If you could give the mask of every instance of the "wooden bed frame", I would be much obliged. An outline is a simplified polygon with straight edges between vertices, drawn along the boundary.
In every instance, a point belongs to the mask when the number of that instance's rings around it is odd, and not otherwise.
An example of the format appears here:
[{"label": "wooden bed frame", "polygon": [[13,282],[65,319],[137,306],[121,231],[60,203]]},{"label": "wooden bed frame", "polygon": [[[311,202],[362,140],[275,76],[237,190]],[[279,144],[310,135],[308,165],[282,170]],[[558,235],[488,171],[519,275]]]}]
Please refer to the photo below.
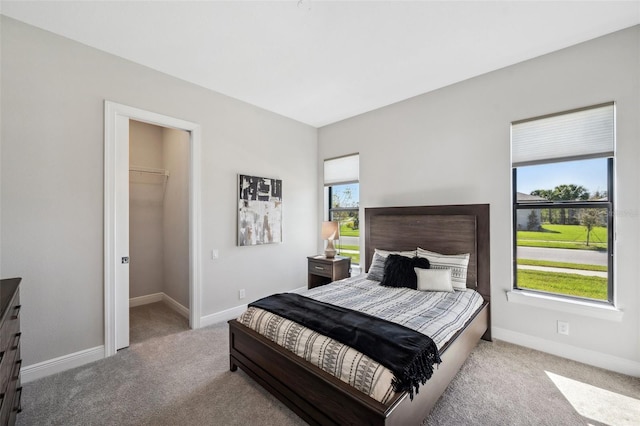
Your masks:
[{"label": "wooden bed frame", "polygon": [[310,424],[417,425],[426,417],[480,339],[491,340],[489,304],[490,300],[489,204],[374,208],[365,208],[365,259],[367,271],[376,248],[391,250],[413,250],[418,247],[445,254],[470,253],[467,287],[476,289],[483,296],[485,303],[463,330],[459,331],[441,350],[442,362],[412,401],[406,392],[396,394],[388,404],[384,405],[234,320],[229,321],[230,343],[230,370],[235,371],[239,367],[301,417]]}]

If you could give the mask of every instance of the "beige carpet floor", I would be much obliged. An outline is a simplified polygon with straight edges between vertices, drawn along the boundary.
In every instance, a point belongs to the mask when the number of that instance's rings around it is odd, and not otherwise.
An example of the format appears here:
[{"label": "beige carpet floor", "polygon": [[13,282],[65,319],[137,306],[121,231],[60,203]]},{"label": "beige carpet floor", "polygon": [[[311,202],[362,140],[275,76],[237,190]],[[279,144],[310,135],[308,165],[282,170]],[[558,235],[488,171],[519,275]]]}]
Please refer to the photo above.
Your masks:
[{"label": "beige carpet floor", "polygon": [[189,320],[178,313],[162,302],[158,302],[130,308],[130,344],[134,345],[145,341],[151,339],[169,335],[189,330]]},{"label": "beige carpet floor", "polygon": [[[300,425],[305,423],[241,371],[230,373],[228,357],[228,326],[224,323],[197,330],[184,330],[184,324],[175,323],[162,331],[153,329],[152,324],[168,321],[162,306],[157,311],[150,307],[140,310],[142,318],[149,320],[146,325],[138,324],[145,331],[137,342],[112,357],[23,385],[23,411],[18,417],[18,425]],[[640,425],[640,379],[625,376],[499,341],[487,342],[481,341],[423,425]]]}]

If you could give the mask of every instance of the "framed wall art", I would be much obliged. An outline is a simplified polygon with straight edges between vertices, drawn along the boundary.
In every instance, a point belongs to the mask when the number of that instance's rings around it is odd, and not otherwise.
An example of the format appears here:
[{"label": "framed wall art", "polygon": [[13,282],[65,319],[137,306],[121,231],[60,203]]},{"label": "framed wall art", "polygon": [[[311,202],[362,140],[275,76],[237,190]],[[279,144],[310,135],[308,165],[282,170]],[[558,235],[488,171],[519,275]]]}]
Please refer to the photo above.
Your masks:
[{"label": "framed wall art", "polygon": [[239,174],[238,179],[239,196],[238,201],[238,246],[246,246],[280,243],[282,242],[282,180]]}]

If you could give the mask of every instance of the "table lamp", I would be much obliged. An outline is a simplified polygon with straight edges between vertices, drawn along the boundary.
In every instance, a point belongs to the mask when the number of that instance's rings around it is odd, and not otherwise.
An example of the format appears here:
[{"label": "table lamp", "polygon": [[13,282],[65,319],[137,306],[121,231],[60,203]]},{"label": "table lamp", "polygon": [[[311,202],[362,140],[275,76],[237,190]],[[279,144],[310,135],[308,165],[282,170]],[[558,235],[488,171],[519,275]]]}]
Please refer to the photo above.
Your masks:
[{"label": "table lamp", "polygon": [[339,239],[339,226],[338,222],[330,221],[324,221],[322,224],[322,239],[328,241],[326,246],[325,253],[326,258],[334,258],[336,254],[336,251],[333,245],[333,240]]}]

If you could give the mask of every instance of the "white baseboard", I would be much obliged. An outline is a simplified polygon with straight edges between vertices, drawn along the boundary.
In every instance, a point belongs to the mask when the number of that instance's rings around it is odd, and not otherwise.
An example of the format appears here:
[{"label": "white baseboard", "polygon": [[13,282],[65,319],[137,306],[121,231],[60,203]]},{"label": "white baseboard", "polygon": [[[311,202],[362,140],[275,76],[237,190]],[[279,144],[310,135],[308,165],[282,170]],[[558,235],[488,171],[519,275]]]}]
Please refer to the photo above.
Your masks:
[{"label": "white baseboard", "polygon": [[201,327],[203,327],[215,324],[237,318],[247,309],[247,304],[246,304],[228,309],[201,317],[200,323]]},{"label": "white baseboard", "polygon": [[640,362],[626,359],[607,354],[552,341],[496,327],[492,327],[492,337],[496,339],[526,347],[601,368],[608,370],[635,377],[640,377]]},{"label": "white baseboard", "polygon": [[189,315],[190,313],[189,309],[178,302],[174,299],[167,295],[163,293],[163,297],[162,301],[169,307],[173,310],[181,315],[186,318],[189,319]]},{"label": "white baseboard", "polygon": [[158,302],[163,302],[170,308],[184,317],[189,319],[189,309],[178,302],[163,292],[158,292],[160,293],[156,293],[129,299],[129,307],[135,307]]},{"label": "white baseboard", "polygon": [[138,297],[132,298],[129,299],[129,307],[135,307],[148,304],[159,302],[163,300],[164,293],[161,292]]},{"label": "white baseboard", "polygon": [[[84,350],[21,368],[21,381],[25,383],[89,363],[95,361],[105,358],[105,347],[103,345],[97,347]],[[178,302],[163,293],[156,293],[149,295],[143,296],[130,299],[130,307],[138,306],[162,301],[182,315],[189,318],[189,310]],[[200,326],[203,327],[227,321],[239,317],[247,308],[247,304],[242,305],[204,316],[200,320]],[[300,291],[307,288],[302,287],[293,291]]]},{"label": "white baseboard", "polygon": [[21,368],[21,379],[22,383],[27,383],[38,379],[44,377],[99,360],[105,358],[105,346],[100,346],[80,351]]},{"label": "white baseboard", "polygon": [[[247,304],[244,304],[215,313],[211,314],[201,317],[200,326],[203,327],[215,324],[237,318],[248,308]],[[298,293],[304,290],[307,290],[307,286],[303,286],[289,291],[294,293]]]}]

